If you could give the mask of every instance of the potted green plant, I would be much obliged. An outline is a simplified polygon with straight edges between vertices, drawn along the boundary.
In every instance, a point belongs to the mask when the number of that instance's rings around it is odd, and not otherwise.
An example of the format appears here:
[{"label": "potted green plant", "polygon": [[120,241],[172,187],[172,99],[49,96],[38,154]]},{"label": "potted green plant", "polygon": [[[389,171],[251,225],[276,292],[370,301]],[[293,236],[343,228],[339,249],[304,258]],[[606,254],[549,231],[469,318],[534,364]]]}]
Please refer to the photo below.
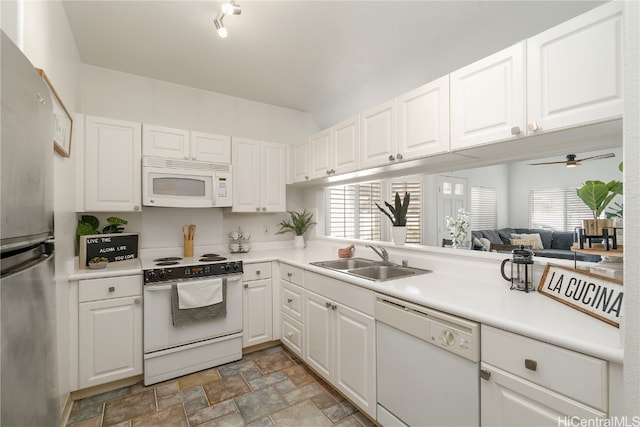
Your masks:
[{"label": "potted green plant", "polygon": [[593,219],[587,219],[583,220],[583,225],[586,235],[591,236],[599,236],[603,234],[603,229],[612,227],[612,222],[610,218],[605,219],[600,218],[602,214],[611,202],[617,195],[621,195],[623,191],[623,186],[621,181],[613,180],[607,183],[597,180],[587,180],[582,187],[577,189],[577,194],[584,203],[593,212]]},{"label": "potted green plant", "polygon": [[294,233],[294,248],[299,249],[303,249],[305,246],[303,234],[307,231],[314,225],[317,223],[313,221],[313,214],[304,210],[302,212],[292,211],[287,211],[290,216],[290,221],[283,220],[279,223],[280,229],[276,234]]},{"label": "potted green plant", "polygon": [[410,193],[406,192],[401,200],[399,193],[396,191],[394,202],[395,206],[393,206],[389,203],[385,201],[384,203],[388,210],[386,210],[377,203],[375,203],[378,209],[390,219],[393,225],[392,232],[392,239],[394,244],[401,245],[405,244],[407,231],[406,225],[407,221],[407,216],[410,200]]}]

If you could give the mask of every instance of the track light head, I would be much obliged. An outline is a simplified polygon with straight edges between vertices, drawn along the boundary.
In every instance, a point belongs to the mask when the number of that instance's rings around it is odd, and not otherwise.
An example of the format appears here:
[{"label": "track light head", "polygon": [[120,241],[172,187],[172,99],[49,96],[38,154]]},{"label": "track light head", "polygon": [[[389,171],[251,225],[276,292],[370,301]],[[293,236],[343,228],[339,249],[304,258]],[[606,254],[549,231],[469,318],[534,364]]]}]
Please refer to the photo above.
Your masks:
[{"label": "track light head", "polygon": [[228,36],[228,32],[226,28],[223,23],[223,17],[218,18],[214,19],[214,24],[217,32],[220,38],[225,38]]},{"label": "track light head", "polygon": [[228,15],[239,15],[243,12],[242,11],[241,7],[233,0],[226,2],[222,5],[222,10],[223,14]]}]

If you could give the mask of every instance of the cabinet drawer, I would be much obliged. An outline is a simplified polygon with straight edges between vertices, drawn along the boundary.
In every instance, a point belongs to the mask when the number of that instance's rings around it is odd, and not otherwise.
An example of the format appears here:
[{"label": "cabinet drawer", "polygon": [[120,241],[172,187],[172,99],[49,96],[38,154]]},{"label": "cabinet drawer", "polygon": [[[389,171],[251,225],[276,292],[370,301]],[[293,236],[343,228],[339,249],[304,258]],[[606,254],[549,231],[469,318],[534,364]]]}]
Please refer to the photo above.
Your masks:
[{"label": "cabinet drawer", "polygon": [[265,263],[245,264],[243,266],[243,281],[247,281],[265,279],[273,277],[272,276],[271,262],[263,262]]},{"label": "cabinet drawer", "polygon": [[608,387],[607,366],[606,361],[498,329],[482,325],[481,333],[481,345],[482,361],[498,367],[537,384],[603,411],[607,412],[608,404],[607,391]]},{"label": "cabinet drawer", "polygon": [[301,323],[291,318],[283,313],[281,323],[282,332],[281,337],[281,341],[292,351],[302,358],[303,340],[303,327]]},{"label": "cabinet drawer", "polygon": [[300,286],[304,285],[303,284],[303,277],[304,271],[303,269],[286,264],[282,263],[281,266],[281,279],[282,279]]},{"label": "cabinet drawer", "polygon": [[303,322],[303,289],[296,285],[283,281],[281,289],[281,311],[299,322]]},{"label": "cabinet drawer", "polygon": [[129,296],[137,296],[141,295],[141,276],[120,276],[120,277],[93,279],[79,280],[79,302],[117,298]]}]

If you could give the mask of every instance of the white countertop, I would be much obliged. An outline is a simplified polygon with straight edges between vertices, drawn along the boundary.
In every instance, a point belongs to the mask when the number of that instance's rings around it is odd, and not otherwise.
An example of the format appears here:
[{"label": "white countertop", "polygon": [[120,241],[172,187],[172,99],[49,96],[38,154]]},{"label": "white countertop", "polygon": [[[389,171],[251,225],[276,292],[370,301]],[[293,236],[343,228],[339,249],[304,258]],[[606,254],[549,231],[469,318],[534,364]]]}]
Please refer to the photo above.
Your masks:
[{"label": "white countertop", "polygon": [[[610,325],[537,292],[528,293],[509,290],[509,283],[502,279],[499,272],[500,260],[508,255],[479,257],[469,253],[460,252],[463,256],[454,256],[451,251],[435,250],[408,250],[391,246],[387,247],[391,256],[391,261],[399,263],[406,258],[410,266],[431,269],[433,273],[382,282],[376,282],[312,265],[309,262],[337,259],[337,248],[345,244],[314,240],[306,249],[272,248],[265,250],[257,250],[244,254],[232,254],[216,251],[232,260],[239,259],[246,263],[280,261],[382,293],[455,315],[614,362],[623,363],[623,353],[620,330]],[[138,274],[142,273],[138,260],[111,263],[103,270],[77,270],[69,280]],[[357,246],[355,256],[377,260],[377,255],[367,248]],[[536,268],[541,275],[543,265]]]}]

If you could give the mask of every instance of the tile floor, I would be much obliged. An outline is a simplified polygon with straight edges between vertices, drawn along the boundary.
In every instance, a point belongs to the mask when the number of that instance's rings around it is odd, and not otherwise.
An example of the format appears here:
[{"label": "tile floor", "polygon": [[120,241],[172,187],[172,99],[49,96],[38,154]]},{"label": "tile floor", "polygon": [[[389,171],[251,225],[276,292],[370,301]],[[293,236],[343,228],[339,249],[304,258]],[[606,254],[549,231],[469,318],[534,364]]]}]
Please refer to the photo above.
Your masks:
[{"label": "tile floor", "polygon": [[245,355],[242,360],[146,387],[142,383],[83,399],[74,402],[67,425],[73,427],[91,427],[108,426],[127,427],[150,426],[290,426],[294,427],[320,426],[361,427],[375,425],[326,383],[306,368],[297,357],[280,346],[276,346]]}]

